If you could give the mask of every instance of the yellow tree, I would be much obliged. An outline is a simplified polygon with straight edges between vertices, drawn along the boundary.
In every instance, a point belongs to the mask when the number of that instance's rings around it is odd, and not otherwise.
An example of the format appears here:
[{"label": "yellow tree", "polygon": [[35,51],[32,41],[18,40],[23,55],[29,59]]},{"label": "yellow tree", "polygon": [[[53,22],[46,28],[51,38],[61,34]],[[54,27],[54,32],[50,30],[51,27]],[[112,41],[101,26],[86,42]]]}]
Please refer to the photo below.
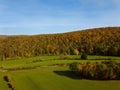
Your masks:
[{"label": "yellow tree", "polygon": [[79,53],[78,49],[74,49],[74,52],[72,52],[76,55],[80,54]]}]

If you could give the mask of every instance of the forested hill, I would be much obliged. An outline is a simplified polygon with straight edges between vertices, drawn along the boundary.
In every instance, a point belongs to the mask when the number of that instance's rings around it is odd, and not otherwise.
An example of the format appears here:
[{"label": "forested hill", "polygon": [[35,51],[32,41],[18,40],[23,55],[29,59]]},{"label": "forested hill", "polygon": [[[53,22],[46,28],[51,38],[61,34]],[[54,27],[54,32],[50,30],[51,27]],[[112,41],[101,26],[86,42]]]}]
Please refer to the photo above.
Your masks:
[{"label": "forested hill", "polygon": [[37,56],[42,55],[51,55],[70,54],[78,54],[78,52],[81,53],[94,54],[101,55],[105,55],[120,56],[120,27],[108,27],[104,28],[99,28],[91,29],[80,31],[72,32],[57,34],[52,34],[38,35],[24,36],[26,35],[20,36],[1,36],[0,39],[0,56],[1,60],[5,59],[6,58],[25,57]]}]

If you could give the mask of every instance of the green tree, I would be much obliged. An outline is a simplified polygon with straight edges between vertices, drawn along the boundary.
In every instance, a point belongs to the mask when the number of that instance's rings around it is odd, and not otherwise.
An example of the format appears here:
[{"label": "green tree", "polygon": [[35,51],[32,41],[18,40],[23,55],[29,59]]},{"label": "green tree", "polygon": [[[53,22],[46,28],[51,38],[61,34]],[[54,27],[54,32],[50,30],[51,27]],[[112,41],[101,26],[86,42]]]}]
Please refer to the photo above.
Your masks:
[{"label": "green tree", "polygon": [[81,55],[81,59],[86,60],[88,59],[87,53],[86,55],[85,53]]}]

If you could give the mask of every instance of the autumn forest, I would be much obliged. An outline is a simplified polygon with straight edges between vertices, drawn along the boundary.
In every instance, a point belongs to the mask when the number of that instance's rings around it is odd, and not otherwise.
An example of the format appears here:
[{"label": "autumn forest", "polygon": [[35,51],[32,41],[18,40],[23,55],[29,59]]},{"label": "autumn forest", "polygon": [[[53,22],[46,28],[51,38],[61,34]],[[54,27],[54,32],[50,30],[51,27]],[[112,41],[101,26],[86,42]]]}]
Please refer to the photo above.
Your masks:
[{"label": "autumn forest", "polygon": [[105,27],[103,28],[97,28],[85,30],[72,32],[56,34],[52,34],[34,35],[23,35],[5,36],[0,36],[0,60],[3,60],[13,58],[31,57],[43,55],[69,55],[85,53],[91,55],[101,55],[116,56],[120,56],[120,27]]}]

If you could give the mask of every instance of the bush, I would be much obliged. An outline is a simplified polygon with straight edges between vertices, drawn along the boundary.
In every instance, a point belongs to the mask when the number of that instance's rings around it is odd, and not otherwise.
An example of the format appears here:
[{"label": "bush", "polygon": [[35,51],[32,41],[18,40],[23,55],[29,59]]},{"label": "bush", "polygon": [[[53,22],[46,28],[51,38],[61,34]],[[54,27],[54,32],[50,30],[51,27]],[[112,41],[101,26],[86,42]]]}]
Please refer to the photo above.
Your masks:
[{"label": "bush", "polygon": [[8,83],[8,87],[11,88],[12,88],[12,84],[10,83]]},{"label": "bush", "polygon": [[4,75],[4,80],[7,82],[11,82],[11,76],[10,75],[6,75],[5,77]]},{"label": "bush", "polygon": [[4,80],[8,83],[8,87],[12,89],[12,90],[16,90],[16,89],[12,82],[11,77],[10,75],[6,75],[5,77],[4,75]]},{"label": "bush", "polygon": [[88,62],[83,64],[79,63],[76,62],[75,64],[75,62],[71,64],[70,65],[70,69],[71,71],[76,73],[78,75],[83,78],[90,79],[105,80],[120,80],[120,63],[115,62],[111,61],[106,61],[99,63],[95,62],[97,63],[92,63]]},{"label": "bush", "polygon": [[8,87],[12,89],[12,90],[16,90],[16,89],[12,83],[10,81],[8,84]]},{"label": "bush", "polygon": [[87,54],[82,54],[81,57],[81,59],[86,60],[88,59]]}]

